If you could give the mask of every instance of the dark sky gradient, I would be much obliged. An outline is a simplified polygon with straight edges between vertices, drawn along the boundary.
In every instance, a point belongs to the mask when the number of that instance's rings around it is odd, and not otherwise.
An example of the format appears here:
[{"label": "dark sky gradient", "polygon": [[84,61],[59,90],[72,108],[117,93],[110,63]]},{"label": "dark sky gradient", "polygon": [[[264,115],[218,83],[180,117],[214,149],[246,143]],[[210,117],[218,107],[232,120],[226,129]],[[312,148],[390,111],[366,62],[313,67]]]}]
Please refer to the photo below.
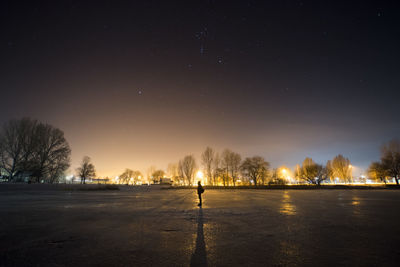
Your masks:
[{"label": "dark sky gradient", "polygon": [[214,1],[91,1],[87,4],[80,1],[2,1],[0,5],[1,27],[0,59],[1,123],[9,119],[27,116],[51,123],[64,130],[72,149],[72,171],[84,155],[91,155],[100,175],[117,175],[127,167],[144,171],[151,165],[162,168],[191,152],[198,157],[208,144],[219,150],[227,147],[245,156],[262,155],[275,167],[284,164],[290,167],[310,156],[322,164],[341,152],[360,170],[379,157],[379,147],[385,142],[400,135],[399,113],[400,81],[400,7],[393,1]]}]

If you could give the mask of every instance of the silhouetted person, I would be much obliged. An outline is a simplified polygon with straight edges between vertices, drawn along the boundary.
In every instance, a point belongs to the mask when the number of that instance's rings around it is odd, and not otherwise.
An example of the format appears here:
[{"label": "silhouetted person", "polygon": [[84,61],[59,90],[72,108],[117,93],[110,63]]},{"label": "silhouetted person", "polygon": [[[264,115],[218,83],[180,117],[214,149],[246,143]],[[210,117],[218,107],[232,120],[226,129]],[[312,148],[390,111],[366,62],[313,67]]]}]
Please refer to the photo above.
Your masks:
[{"label": "silhouetted person", "polygon": [[198,185],[197,192],[199,198],[199,202],[198,206],[202,206],[202,199],[201,194],[204,193],[204,188],[202,186],[200,181],[198,181]]}]

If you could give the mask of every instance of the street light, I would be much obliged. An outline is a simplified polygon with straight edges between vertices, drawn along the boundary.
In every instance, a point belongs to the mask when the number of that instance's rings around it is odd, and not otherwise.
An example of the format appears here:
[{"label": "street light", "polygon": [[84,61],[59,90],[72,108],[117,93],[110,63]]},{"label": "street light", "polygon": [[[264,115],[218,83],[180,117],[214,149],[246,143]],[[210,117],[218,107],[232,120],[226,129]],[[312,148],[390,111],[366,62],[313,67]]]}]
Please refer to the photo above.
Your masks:
[{"label": "street light", "polygon": [[199,179],[203,179],[204,175],[202,171],[199,170],[196,174],[196,177]]}]

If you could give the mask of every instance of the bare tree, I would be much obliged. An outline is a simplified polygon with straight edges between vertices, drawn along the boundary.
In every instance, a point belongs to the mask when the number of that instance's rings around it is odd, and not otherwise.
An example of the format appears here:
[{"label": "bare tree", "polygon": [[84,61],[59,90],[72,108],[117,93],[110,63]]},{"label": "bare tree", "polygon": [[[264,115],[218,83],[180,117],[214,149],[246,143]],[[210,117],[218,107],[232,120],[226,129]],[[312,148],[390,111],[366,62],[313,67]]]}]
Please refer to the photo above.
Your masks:
[{"label": "bare tree", "polygon": [[396,182],[397,185],[399,185],[400,173],[400,141],[395,139],[393,140],[383,146],[381,152],[381,161],[384,168],[387,172],[388,176],[394,178]]},{"label": "bare tree", "polygon": [[[40,123],[36,120],[31,120],[26,118],[21,120],[22,124],[24,124],[22,132],[22,137],[23,135],[22,142],[23,148],[22,163],[21,165],[22,171],[32,171],[35,164],[34,159],[35,152],[38,150],[37,131],[38,127],[40,127]],[[68,160],[64,162],[60,162],[60,165],[64,165],[65,168],[60,167],[62,170],[61,175],[69,166],[69,162],[70,150],[66,151]],[[69,148],[68,143],[65,142],[67,147]]]},{"label": "bare tree", "polygon": [[165,172],[162,170],[157,170],[152,173],[152,178],[154,183],[160,183],[161,181],[161,177],[162,179],[165,175]]},{"label": "bare tree", "polygon": [[186,185],[187,183],[189,186],[193,185],[195,171],[196,169],[196,162],[194,157],[192,156],[194,155],[187,155],[180,161],[179,166],[180,164],[179,168],[181,171],[186,181]]},{"label": "bare tree", "polygon": [[50,183],[54,183],[59,182],[60,178],[66,179],[65,178],[65,172],[69,167],[69,162],[65,161],[59,161],[58,164],[54,164],[53,166],[49,168],[48,178],[48,182]]},{"label": "bare tree", "polygon": [[316,170],[317,168],[316,175],[316,182],[318,186],[320,186],[322,182],[328,180],[329,176],[328,177],[328,172],[326,167],[322,165],[318,164],[317,163]]},{"label": "bare tree", "polygon": [[141,182],[143,176],[141,172],[136,170],[137,171],[133,171],[132,176],[134,184],[138,184],[139,180]]},{"label": "bare tree", "polygon": [[236,183],[238,175],[239,169],[240,171],[241,158],[240,154],[233,152],[232,152],[230,156],[230,170],[232,181],[234,186],[236,186]]},{"label": "bare tree", "polygon": [[91,161],[90,157],[86,156],[85,156],[82,161],[81,166],[77,168],[77,174],[81,179],[81,183],[85,184],[86,183],[86,179],[91,179],[95,177],[96,175],[95,167],[94,166],[91,162]]},{"label": "bare tree", "polygon": [[225,174],[223,177],[223,183],[229,185],[229,184],[231,180],[234,186],[236,185],[237,176],[240,168],[241,159],[241,156],[237,153],[234,152],[229,149],[225,149],[222,153],[222,165],[225,170]]},{"label": "bare tree", "polygon": [[48,124],[44,124],[28,118],[24,118],[19,120],[12,120],[5,124],[0,135],[0,156],[1,168],[8,173],[9,179],[13,180],[17,172],[29,172],[31,177],[34,177],[36,182],[44,181],[50,183],[55,182],[61,177],[69,166],[70,158],[70,149],[62,131]]},{"label": "bare tree", "polygon": [[183,160],[179,160],[178,165],[178,173],[180,178],[180,182],[181,180],[183,185],[184,184],[186,183],[184,171],[183,164]]},{"label": "bare tree", "polygon": [[348,182],[352,182],[352,167],[348,158],[346,158],[342,155],[337,155],[332,161],[328,161],[327,164],[327,170],[328,174],[331,178],[331,180],[337,177],[346,183]]},{"label": "bare tree", "polygon": [[231,165],[231,155],[233,152],[229,149],[224,149],[223,153],[222,151],[221,160],[222,168],[224,169],[225,173],[222,177],[223,183],[224,186],[229,185]]},{"label": "bare tree", "polygon": [[60,167],[62,172],[66,170],[69,166],[70,159],[69,157],[71,151],[62,131],[48,124],[39,123],[36,128],[35,133],[35,147],[32,158],[32,168],[38,183],[42,179],[48,179],[52,173],[56,173],[60,171]]},{"label": "bare tree", "polygon": [[257,156],[253,156],[255,157],[247,157],[243,162],[241,165],[241,168],[243,176],[253,181],[255,186],[257,186],[262,176],[269,170],[270,166],[269,162],[266,162],[263,157]]},{"label": "bare tree", "polygon": [[156,170],[156,166],[152,165],[147,169],[147,181],[150,183],[153,179],[152,174],[153,176],[153,174]]},{"label": "bare tree", "polygon": [[119,183],[125,183],[127,186],[131,180],[132,178],[133,180],[134,172],[134,171],[130,169],[127,168],[119,177]]},{"label": "bare tree", "polygon": [[369,167],[368,170],[369,177],[377,181],[383,182],[386,184],[387,182],[388,172],[384,165],[380,162],[372,162]]},{"label": "bare tree", "polygon": [[213,184],[213,177],[212,179],[213,173],[213,164],[215,156],[215,152],[212,148],[208,147],[207,147],[205,151],[203,152],[201,157],[202,159],[202,165],[206,172],[207,181],[209,184]]},{"label": "bare tree", "polygon": [[219,184],[222,180],[222,183],[225,187],[226,175],[225,169],[220,167],[221,168],[216,168],[214,171],[214,176],[215,184]]},{"label": "bare tree", "polygon": [[298,166],[296,172],[296,176],[300,179],[305,181],[311,184],[315,184],[320,185],[322,181],[326,180],[327,178],[326,170],[322,165],[315,163],[312,159],[307,157],[304,161],[303,160],[302,166]]},{"label": "bare tree", "polygon": [[174,183],[179,184],[182,182],[182,176],[180,174],[179,167],[179,163],[169,163],[167,167],[167,175],[171,178]]},{"label": "bare tree", "polygon": [[221,170],[220,172],[221,166],[221,160],[219,154],[220,153],[215,153],[215,155],[214,159],[212,163],[212,181],[213,185],[217,185],[219,181],[219,177],[221,177]]},{"label": "bare tree", "polygon": [[11,120],[7,122],[3,125],[2,131],[0,137],[0,168],[4,170],[8,175],[10,181],[14,180],[14,177],[18,171],[23,171],[25,168],[29,159],[32,154],[32,148],[31,148],[33,132],[37,122],[28,118],[24,118],[19,120]]},{"label": "bare tree", "polygon": [[261,174],[259,178],[259,184],[264,185],[268,184],[267,183],[268,178],[270,178],[270,173],[269,168],[267,168],[262,172],[261,173]]}]

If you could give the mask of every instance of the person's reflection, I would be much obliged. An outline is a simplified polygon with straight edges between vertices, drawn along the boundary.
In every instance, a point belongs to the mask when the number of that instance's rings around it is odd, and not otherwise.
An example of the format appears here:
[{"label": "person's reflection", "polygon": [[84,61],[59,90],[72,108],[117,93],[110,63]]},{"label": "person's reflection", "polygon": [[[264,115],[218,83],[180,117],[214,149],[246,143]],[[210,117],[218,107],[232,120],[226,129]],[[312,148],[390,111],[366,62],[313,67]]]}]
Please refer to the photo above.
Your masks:
[{"label": "person's reflection", "polygon": [[190,266],[207,266],[206,250],[205,245],[203,229],[203,216],[202,209],[200,206],[199,210],[198,221],[197,235],[196,242],[196,247],[194,253],[192,254]]}]

